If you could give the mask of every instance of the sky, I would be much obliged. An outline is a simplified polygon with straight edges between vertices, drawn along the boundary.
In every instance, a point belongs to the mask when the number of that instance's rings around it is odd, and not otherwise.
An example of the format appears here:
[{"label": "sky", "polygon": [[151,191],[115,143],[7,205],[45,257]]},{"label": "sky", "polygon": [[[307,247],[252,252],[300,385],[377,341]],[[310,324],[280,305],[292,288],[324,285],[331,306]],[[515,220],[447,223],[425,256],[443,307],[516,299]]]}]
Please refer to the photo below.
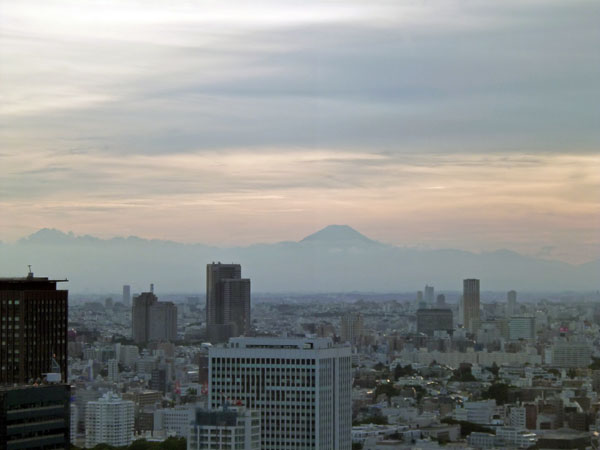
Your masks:
[{"label": "sky", "polygon": [[580,263],[600,257],[600,2],[591,1],[535,0],[471,0],[220,1],[85,0],[0,2],[0,241],[11,242],[45,227],[104,237],[129,235],[226,246],[299,239],[329,224],[348,224],[374,239],[401,246],[479,251],[504,248],[539,257]]}]

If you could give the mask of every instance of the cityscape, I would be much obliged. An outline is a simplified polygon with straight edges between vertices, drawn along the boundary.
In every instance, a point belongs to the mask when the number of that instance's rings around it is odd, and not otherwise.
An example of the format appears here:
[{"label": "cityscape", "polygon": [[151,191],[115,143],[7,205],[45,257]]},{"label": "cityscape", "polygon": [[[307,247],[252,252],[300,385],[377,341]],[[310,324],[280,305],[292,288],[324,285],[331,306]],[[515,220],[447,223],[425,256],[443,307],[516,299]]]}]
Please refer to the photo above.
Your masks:
[{"label": "cityscape", "polygon": [[19,0],[0,3],[0,450],[600,450],[600,0]]},{"label": "cityscape", "polygon": [[486,280],[463,279],[461,294],[438,292],[432,284],[413,294],[365,294],[360,298],[339,294],[276,297],[252,301],[250,278],[243,278],[241,264],[213,262],[206,264],[206,294],[170,300],[158,298],[151,283],[145,292],[135,293],[130,285],[123,285],[121,295],[98,300],[68,301],[69,292],[60,286],[67,281],[33,275],[0,279],[0,310],[2,314],[0,439],[7,448],[123,448],[161,443],[183,449],[371,449],[504,448],[583,449],[596,447],[600,428],[600,337],[600,292],[568,298],[540,298],[521,301],[516,290],[506,291],[504,299],[488,301],[481,290]]}]

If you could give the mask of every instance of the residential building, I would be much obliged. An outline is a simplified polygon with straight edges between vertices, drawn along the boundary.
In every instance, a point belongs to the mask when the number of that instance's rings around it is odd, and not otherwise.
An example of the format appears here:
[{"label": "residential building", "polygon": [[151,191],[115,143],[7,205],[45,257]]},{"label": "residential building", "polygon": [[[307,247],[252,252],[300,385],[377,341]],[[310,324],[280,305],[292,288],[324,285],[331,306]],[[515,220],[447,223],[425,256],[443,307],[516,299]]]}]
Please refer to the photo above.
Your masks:
[{"label": "residential building", "polygon": [[190,430],[190,425],[193,421],[195,416],[195,407],[190,405],[182,405],[172,408],[167,408],[157,409],[154,413],[154,431],[165,431],[168,433],[175,433],[176,436],[188,438]]},{"label": "residential building", "polygon": [[582,342],[561,340],[555,343],[552,348],[552,365],[558,367],[572,368],[587,367],[591,361],[591,350],[588,344],[584,342]]},{"label": "residential building", "polygon": [[230,402],[260,411],[262,450],[314,449],[323,450],[349,450],[351,446],[351,391],[352,379],[350,346],[334,346],[330,338],[231,338],[228,344],[209,348],[209,406],[213,409],[224,406]]},{"label": "residential building", "polygon": [[509,331],[509,339],[512,340],[526,339],[529,340],[535,339],[535,317],[531,316],[514,316],[509,319],[508,325]]},{"label": "residential building", "polygon": [[358,313],[348,313],[341,317],[341,322],[340,333],[342,342],[348,342],[354,345],[358,345],[364,333],[363,322],[363,318],[362,314]]},{"label": "residential building", "polygon": [[89,402],[86,406],[85,427],[86,433],[85,446],[90,448],[102,443],[114,446],[125,446],[130,445],[133,439],[134,421],[134,403],[129,400],[124,400],[120,397],[112,392],[108,392],[96,401]]},{"label": "residential building", "polygon": [[457,420],[466,421],[483,425],[490,424],[493,416],[497,413],[497,408],[495,400],[491,399],[492,400],[471,401],[467,401],[463,403],[462,407],[457,406],[454,412],[454,418]]},{"label": "residential building", "polygon": [[133,298],[132,315],[132,331],[135,344],[144,344],[154,341],[173,341],[177,339],[177,307],[171,302],[159,302],[153,292],[145,292]]},{"label": "residential building", "polygon": [[500,443],[509,448],[517,448],[526,449],[535,446],[537,439],[536,434],[517,427],[505,427],[496,427],[496,436]]},{"label": "residential building", "polygon": [[225,407],[215,410],[196,409],[190,428],[187,449],[192,450],[261,450],[261,436],[260,415],[259,411],[238,407],[223,406]]},{"label": "residential building", "polygon": [[118,363],[116,359],[109,359],[107,363],[108,379],[110,381],[114,383],[118,382],[119,380],[119,370]]},{"label": "residential building", "polygon": [[419,309],[416,314],[417,320],[417,333],[424,333],[430,336],[433,336],[435,331],[444,331],[451,333],[453,329],[453,314],[451,309]]},{"label": "residential building", "polygon": [[208,338],[212,343],[226,342],[228,338],[249,334],[251,328],[250,315],[251,293],[250,280],[241,278],[241,266],[237,264],[224,264],[218,263],[207,264],[206,287],[206,322]]}]

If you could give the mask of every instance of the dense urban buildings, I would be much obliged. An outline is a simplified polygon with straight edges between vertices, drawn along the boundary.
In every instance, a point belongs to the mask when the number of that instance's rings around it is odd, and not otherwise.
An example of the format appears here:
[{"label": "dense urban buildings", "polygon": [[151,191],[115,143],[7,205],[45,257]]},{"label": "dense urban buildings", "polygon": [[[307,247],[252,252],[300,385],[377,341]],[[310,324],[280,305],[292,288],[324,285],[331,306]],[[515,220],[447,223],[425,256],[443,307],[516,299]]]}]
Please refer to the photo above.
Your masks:
[{"label": "dense urban buildings", "polygon": [[241,264],[224,264],[218,263],[207,264],[206,279],[206,326],[208,338],[212,342],[224,342],[231,337],[249,334],[251,328],[250,315],[251,293],[250,280],[241,278]]},{"label": "dense urban buildings", "polygon": [[0,384],[13,383],[28,383],[43,379],[44,374],[52,371],[53,360],[57,362],[63,381],[67,376],[67,348],[68,292],[64,290],[57,290],[57,283],[65,280],[53,280],[43,277],[36,277],[30,272],[26,278],[0,278]]},{"label": "dense urban buildings", "polygon": [[0,448],[8,450],[27,449],[68,449],[70,440],[70,410],[69,406],[70,386],[63,384],[49,384],[45,385],[39,385],[0,386]]},{"label": "dense urban buildings", "polygon": [[209,348],[209,406],[213,409],[222,407],[230,401],[260,412],[262,450],[310,449],[347,450],[351,449],[350,434],[352,418],[351,404],[352,386],[351,354],[349,346],[335,346],[328,338],[233,338],[226,344]]},{"label": "dense urban buildings", "polygon": [[177,307],[171,302],[159,302],[151,288],[151,292],[145,292],[133,298],[132,313],[132,331],[134,342],[138,344],[144,344],[149,342],[170,341],[176,340],[177,336]]},{"label": "dense urban buildings", "polygon": [[[260,296],[253,306],[252,334],[260,337],[238,337],[221,344],[208,344],[204,304],[188,293],[169,297],[177,307],[178,341],[150,340],[136,344],[130,341],[134,310],[105,294],[70,305],[68,382],[72,385],[70,440],[80,448],[88,441],[123,442],[140,439],[159,441],[173,437],[190,448],[264,448],[268,450],[294,448],[348,448],[409,450],[416,447],[438,450],[445,448],[519,448],[539,441],[570,445],[600,429],[597,398],[600,392],[600,317],[596,317],[600,296],[594,293],[578,296],[521,293],[516,315],[508,315],[507,292],[485,292],[480,298],[479,315],[469,330],[463,326],[465,302],[468,310],[469,291],[445,291],[440,302],[426,303],[427,285],[422,293],[386,294],[352,293]],[[90,417],[100,404],[119,404],[119,427],[107,420],[104,433]],[[450,421],[468,421],[493,431],[469,431]],[[148,311],[159,302],[152,290],[135,298],[147,300]],[[229,265],[234,271],[222,275],[242,278],[240,265]],[[42,384],[59,375],[51,371]]]},{"label": "dense urban buildings", "polygon": [[479,326],[480,316],[480,281],[477,279],[465,279],[463,282],[463,326],[468,330],[472,332],[476,331],[477,327]]}]

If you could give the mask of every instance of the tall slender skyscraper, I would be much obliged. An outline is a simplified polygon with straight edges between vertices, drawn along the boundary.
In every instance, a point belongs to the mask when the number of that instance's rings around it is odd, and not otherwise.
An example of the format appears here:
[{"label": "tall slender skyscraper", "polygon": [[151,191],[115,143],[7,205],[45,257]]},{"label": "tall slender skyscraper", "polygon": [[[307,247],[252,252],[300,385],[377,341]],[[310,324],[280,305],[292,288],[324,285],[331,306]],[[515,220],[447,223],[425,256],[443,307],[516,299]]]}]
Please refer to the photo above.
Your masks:
[{"label": "tall slender skyscraper", "polygon": [[30,272],[26,278],[0,278],[0,384],[17,383],[23,384],[39,378],[43,379],[43,374],[60,371],[62,380],[67,380],[67,334],[68,312],[68,290],[56,290],[56,283],[64,280],[51,280],[45,277],[36,277]]},{"label": "tall slender skyscraper", "polygon": [[480,318],[480,280],[476,279],[465,279],[463,282],[463,326],[473,333],[478,326]]},{"label": "tall slender skyscraper", "polygon": [[207,265],[206,308],[206,324],[208,337],[211,342],[226,342],[229,338],[248,334],[250,330],[250,280],[241,278],[241,266],[237,264],[229,264],[213,263]]},{"label": "tall slender skyscraper", "polygon": [[429,305],[432,305],[434,302],[434,287],[432,286],[426,285],[424,291],[424,298],[425,302]]},{"label": "tall slender skyscraper", "polygon": [[517,298],[517,294],[516,291],[512,290],[507,293],[507,316],[511,316],[516,314],[516,309],[517,304],[516,302]]},{"label": "tall slender skyscraper", "polygon": [[123,285],[122,302],[125,306],[129,306],[131,302],[131,292],[130,285]]}]

